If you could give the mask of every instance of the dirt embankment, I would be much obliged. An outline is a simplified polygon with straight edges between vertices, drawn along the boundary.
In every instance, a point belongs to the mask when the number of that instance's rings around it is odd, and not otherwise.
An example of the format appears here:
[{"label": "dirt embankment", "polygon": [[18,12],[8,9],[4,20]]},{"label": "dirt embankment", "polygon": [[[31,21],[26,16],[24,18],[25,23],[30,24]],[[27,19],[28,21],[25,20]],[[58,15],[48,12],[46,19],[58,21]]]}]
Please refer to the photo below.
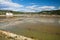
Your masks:
[{"label": "dirt embankment", "polygon": [[12,33],[0,30],[0,37],[3,37],[9,40],[36,40],[34,39],[23,36]]}]

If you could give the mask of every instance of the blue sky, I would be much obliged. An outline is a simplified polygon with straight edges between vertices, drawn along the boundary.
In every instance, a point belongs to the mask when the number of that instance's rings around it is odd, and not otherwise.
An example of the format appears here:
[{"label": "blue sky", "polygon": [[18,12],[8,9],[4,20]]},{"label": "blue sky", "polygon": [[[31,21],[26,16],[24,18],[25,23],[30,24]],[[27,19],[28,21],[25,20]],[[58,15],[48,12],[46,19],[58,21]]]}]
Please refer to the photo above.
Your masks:
[{"label": "blue sky", "polygon": [[49,5],[60,6],[60,0],[19,0],[21,1],[17,0],[13,0],[13,2],[16,2],[20,4],[27,5],[32,5],[29,3],[35,3],[37,5],[44,6],[45,5]]},{"label": "blue sky", "polygon": [[60,9],[60,0],[0,0],[0,10],[11,10],[16,11],[29,12],[36,12],[46,10],[55,10]]}]

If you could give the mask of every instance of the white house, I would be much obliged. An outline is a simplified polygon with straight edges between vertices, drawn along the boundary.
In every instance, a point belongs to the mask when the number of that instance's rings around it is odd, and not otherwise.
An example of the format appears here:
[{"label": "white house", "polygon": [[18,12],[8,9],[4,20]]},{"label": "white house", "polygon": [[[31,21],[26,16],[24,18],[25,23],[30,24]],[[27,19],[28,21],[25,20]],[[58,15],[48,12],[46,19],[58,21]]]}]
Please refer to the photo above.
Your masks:
[{"label": "white house", "polygon": [[13,13],[7,12],[6,15],[6,17],[13,17]]}]

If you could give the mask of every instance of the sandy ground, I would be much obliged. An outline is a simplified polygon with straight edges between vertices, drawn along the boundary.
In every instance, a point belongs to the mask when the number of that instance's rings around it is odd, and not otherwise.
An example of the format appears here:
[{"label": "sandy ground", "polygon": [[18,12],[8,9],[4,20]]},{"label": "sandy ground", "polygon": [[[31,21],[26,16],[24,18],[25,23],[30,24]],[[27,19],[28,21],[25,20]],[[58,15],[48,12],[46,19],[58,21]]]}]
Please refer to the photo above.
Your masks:
[{"label": "sandy ground", "polygon": [[5,38],[9,40],[34,40],[34,39],[23,36],[12,33],[0,30],[0,37],[3,37],[3,34]]}]

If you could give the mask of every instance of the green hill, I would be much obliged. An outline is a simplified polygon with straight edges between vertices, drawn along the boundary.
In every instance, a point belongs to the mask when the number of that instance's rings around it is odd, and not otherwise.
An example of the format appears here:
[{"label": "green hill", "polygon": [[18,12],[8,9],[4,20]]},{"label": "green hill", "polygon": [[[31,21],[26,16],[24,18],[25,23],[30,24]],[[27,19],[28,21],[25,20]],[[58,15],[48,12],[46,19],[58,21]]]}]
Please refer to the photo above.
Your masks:
[{"label": "green hill", "polygon": [[0,10],[0,15],[3,15],[7,12],[12,12],[14,14],[25,14],[23,13],[30,14],[28,13],[33,14],[40,14],[51,15],[60,15],[60,10],[55,10],[47,11],[35,12],[22,12],[14,11],[8,10],[10,11],[6,10]]},{"label": "green hill", "polygon": [[23,14],[23,12],[11,11],[12,10],[7,11],[9,10],[0,10],[0,15],[3,15],[7,13],[5,12],[12,12],[14,14]]},{"label": "green hill", "polygon": [[43,14],[54,15],[60,15],[60,10],[53,10],[49,11],[42,11],[37,14]]}]

